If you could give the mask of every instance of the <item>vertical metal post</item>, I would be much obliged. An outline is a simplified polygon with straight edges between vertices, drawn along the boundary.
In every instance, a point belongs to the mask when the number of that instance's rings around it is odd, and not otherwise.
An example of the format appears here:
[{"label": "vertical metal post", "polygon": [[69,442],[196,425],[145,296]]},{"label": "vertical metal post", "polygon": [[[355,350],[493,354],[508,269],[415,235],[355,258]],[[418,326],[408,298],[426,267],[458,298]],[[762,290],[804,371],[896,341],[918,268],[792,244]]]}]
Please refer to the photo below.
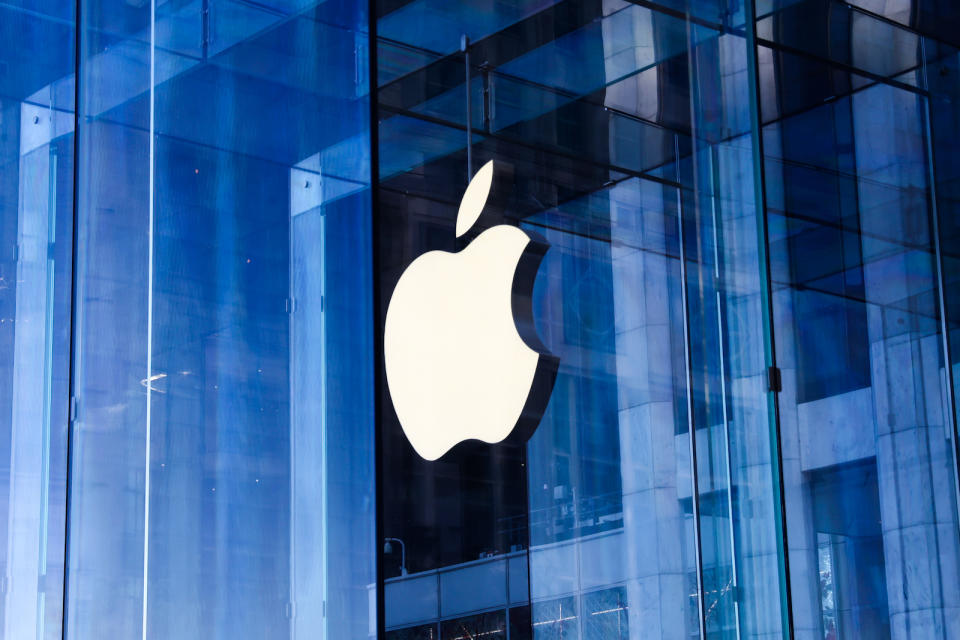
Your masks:
[{"label": "vertical metal post", "polygon": [[467,185],[473,176],[472,165],[472,112],[471,89],[471,81],[470,58],[469,47],[470,43],[467,34],[461,35],[461,50],[464,54],[465,72],[466,125],[466,132],[467,140],[466,144],[467,162]]},{"label": "vertical metal post", "polygon": [[782,637],[786,640],[794,638],[794,628],[788,534],[784,493],[782,443],[779,395],[781,385],[777,357],[767,211],[765,161],[762,120],[760,109],[761,94],[757,36],[756,0],[745,0],[744,5],[747,66],[754,182],[754,194],[757,217],[757,239],[764,342],[764,353],[768,374],[767,402],[771,440],[770,452],[773,475],[774,507],[777,511],[775,523],[781,561],[778,565],[779,576]]},{"label": "vertical metal post", "polygon": [[380,199],[379,184],[380,168],[378,54],[378,3],[370,2],[367,7],[368,17],[368,51],[370,174],[370,234],[373,305],[373,340],[375,360],[373,384],[374,434],[374,468],[373,479],[375,495],[375,564],[376,638],[385,638],[384,556],[381,545],[384,537],[384,524],[382,515],[384,502],[384,491],[381,473],[384,458],[383,437],[383,425],[385,382],[381,320],[385,315],[381,282]]},{"label": "vertical metal post", "polygon": [[210,15],[210,0],[202,0],[201,9],[201,59],[205,61],[209,56],[209,50],[211,26]]},{"label": "vertical metal post", "polygon": [[70,303],[69,311],[68,384],[66,438],[66,476],[65,481],[63,574],[61,610],[61,640],[68,638],[68,625],[70,608],[69,587],[71,576],[71,524],[74,513],[71,509],[71,498],[73,491],[73,461],[75,454],[74,442],[77,426],[77,372],[79,368],[79,348],[77,338],[79,333],[78,290],[79,201],[78,192],[80,159],[81,99],[81,90],[83,75],[81,35],[84,27],[81,0],[74,0],[74,91],[72,185],[70,271]]},{"label": "vertical metal post", "polygon": [[[698,637],[702,640],[706,640],[706,610],[704,604],[705,596],[700,512],[699,471],[697,453],[692,355],[690,328],[685,244],[684,231],[684,209],[681,185],[676,188],[677,206],[677,225],[682,314],[687,418],[688,434],[689,438],[688,447],[691,469],[691,498],[697,585],[698,629]],[[676,179],[680,184],[679,165],[679,149],[678,138],[675,134],[674,141],[677,174]],[[694,198],[696,198],[696,189],[694,185]]]}]

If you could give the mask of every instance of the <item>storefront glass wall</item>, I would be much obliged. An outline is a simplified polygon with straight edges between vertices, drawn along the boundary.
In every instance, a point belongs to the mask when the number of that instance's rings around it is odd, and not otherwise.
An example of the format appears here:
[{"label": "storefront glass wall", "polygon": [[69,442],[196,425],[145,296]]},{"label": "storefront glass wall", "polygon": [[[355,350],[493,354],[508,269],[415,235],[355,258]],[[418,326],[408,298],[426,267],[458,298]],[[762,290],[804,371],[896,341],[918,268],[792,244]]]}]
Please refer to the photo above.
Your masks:
[{"label": "storefront glass wall", "polygon": [[466,445],[429,464],[408,446],[383,391],[381,520],[384,534],[406,540],[405,567],[395,555],[384,558],[387,637],[651,637],[946,638],[957,632],[956,444],[947,354],[957,245],[949,176],[935,170],[934,154],[952,158],[956,124],[950,105],[956,52],[942,29],[930,30],[929,6],[911,13],[833,2],[660,4],[600,1],[527,3],[378,3],[380,313],[405,266],[428,249],[458,250],[453,229],[460,197],[472,173],[491,158],[502,174],[482,229],[504,221],[538,234],[550,244],[536,280],[534,315],[540,339],[561,360],[555,388],[539,428],[525,447]]},{"label": "storefront glass wall", "polygon": [[221,638],[364,637],[370,633],[375,575],[373,460],[373,362],[367,9],[354,2],[237,2],[230,0],[127,2],[93,0],[81,3],[2,3],[2,199],[0,241],[2,459],[4,571],[0,595],[4,638]]},{"label": "storefront glass wall", "polygon": [[[960,13],[947,2],[591,0],[186,0],[0,3],[0,639],[54,638],[630,638],[960,638],[960,585],[956,409],[960,364]],[[400,428],[383,370],[383,322],[397,280],[427,250],[459,251],[482,230],[500,224],[515,225],[548,246],[527,301],[538,338],[560,364],[536,432],[493,445],[468,440],[434,462],[419,457]],[[494,187],[473,231],[460,240],[454,232],[459,203],[471,176],[492,159]]]},{"label": "storefront glass wall", "polygon": [[61,637],[63,593],[69,379],[74,163],[74,129],[75,3],[60,1],[42,2],[0,2],[0,636],[4,638],[52,639]]}]

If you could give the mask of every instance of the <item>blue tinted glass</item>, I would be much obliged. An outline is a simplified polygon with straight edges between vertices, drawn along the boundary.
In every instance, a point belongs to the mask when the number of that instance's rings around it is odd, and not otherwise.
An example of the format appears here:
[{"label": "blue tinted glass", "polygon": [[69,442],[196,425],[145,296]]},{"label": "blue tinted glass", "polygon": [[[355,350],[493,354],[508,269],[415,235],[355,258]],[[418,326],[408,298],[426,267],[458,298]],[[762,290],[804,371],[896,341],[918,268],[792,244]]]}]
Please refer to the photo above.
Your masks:
[{"label": "blue tinted glass", "polygon": [[[560,362],[549,402],[529,442],[465,448],[432,465],[414,457],[385,398],[382,516],[386,534],[404,539],[406,554],[388,556],[387,629],[485,608],[509,612],[511,632],[521,637],[637,637],[682,634],[721,637],[868,635],[897,637],[918,628],[948,635],[952,569],[935,575],[935,567],[955,562],[955,480],[950,392],[930,381],[953,377],[936,369],[948,345],[950,287],[955,278],[953,216],[942,215],[935,246],[929,224],[931,179],[949,212],[953,175],[931,171],[930,152],[951,158],[949,142],[931,151],[924,131],[927,105],[912,92],[930,81],[916,66],[935,58],[943,103],[931,121],[949,136],[955,127],[948,109],[954,50],[886,20],[824,2],[763,3],[747,31],[715,29],[753,17],[736,7],[689,6],[691,18],[625,3],[584,4],[578,16],[550,7],[473,40],[467,54],[426,46],[432,35],[391,30],[404,9],[385,6],[380,130],[383,269],[378,275],[388,295],[404,269],[425,250],[463,250],[451,233],[459,197],[472,171],[490,158],[508,173],[481,228],[505,222],[537,234],[551,246],[539,266],[531,303],[538,336]],[[931,581],[930,616],[892,596],[908,577],[888,561],[901,534],[890,533],[906,499],[887,477],[912,485],[927,472],[946,497],[916,487],[919,534],[936,543],[935,559],[915,558]],[[918,450],[904,459],[893,454],[909,443],[883,439],[902,411],[923,396],[930,402],[912,422],[939,427],[942,440]],[[480,595],[456,586],[468,582],[507,585]],[[878,376],[895,372],[914,400],[892,381],[878,388]],[[925,340],[908,348],[910,330]]]},{"label": "blue tinted glass", "polygon": [[[83,0],[79,2],[11,0],[0,12],[0,639],[176,638],[607,639],[646,638],[960,638],[960,487],[958,433],[960,370],[960,10],[941,0],[661,0],[652,3],[621,0]],[[432,328],[400,344],[412,357],[403,380],[389,379],[388,309],[424,255],[444,262],[430,277],[471,276],[450,289],[428,286],[407,327]],[[395,388],[418,389],[420,411],[449,407],[445,391],[484,399],[434,425],[442,436],[481,425],[434,461],[420,456]],[[521,371],[486,340],[489,327],[513,333],[538,357],[528,385],[489,392]],[[457,217],[467,183],[490,160],[493,184],[473,228],[458,236]],[[512,432],[498,442],[476,418],[527,392]],[[434,317],[494,285],[499,298],[451,324]],[[496,236],[527,243],[458,272]],[[454,336],[441,354],[457,365],[430,379],[431,340]],[[494,373],[465,385],[459,375],[483,367]]]},{"label": "blue tinted glass", "polygon": [[461,35],[465,35],[471,40],[480,40],[521,20],[533,16],[555,4],[557,0],[505,0],[494,3],[472,0],[454,3],[441,0],[415,0],[388,13],[378,21],[378,36],[384,40],[415,45],[417,49],[439,54],[448,54],[460,49]]},{"label": "blue tinted glass", "polygon": [[949,407],[952,402],[954,414],[954,437],[959,416],[957,401],[960,382],[960,287],[960,212],[957,195],[958,148],[955,143],[960,133],[956,111],[950,106],[960,93],[960,85],[957,81],[960,60],[955,47],[925,39],[925,46],[931,63],[924,67],[923,76],[931,95],[928,102],[930,135],[928,152],[934,160],[933,189],[935,194],[932,231],[936,234],[932,239],[937,259],[937,278],[940,285],[941,329],[946,345],[945,370],[947,383],[944,390],[947,413],[944,423],[949,423]]},{"label": "blue tinted glass", "polygon": [[132,5],[108,1],[84,3],[81,39],[81,126],[75,378],[78,412],[74,429],[67,626],[69,638],[97,637],[105,626],[122,637],[364,637],[370,633],[374,583],[372,380],[369,154],[365,6],[349,2],[255,4],[226,1]]},{"label": "blue tinted glass", "polygon": [[[955,143],[955,129],[931,107],[952,90],[948,67],[956,51],[863,12],[851,12],[845,42],[849,57],[834,55],[836,62],[855,65],[857,74],[778,49],[780,40],[814,43],[841,37],[823,22],[792,19],[795,8],[770,17],[778,40],[760,53],[770,63],[760,91],[765,110],[764,139],[778,361],[784,374],[780,403],[791,591],[796,632],[824,637],[949,638],[959,631],[951,611],[960,585],[954,568],[957,563],[956,445],[945,330],[950,258],[957,245],[952,239],[950,198],[938,189],[950,161],[935,169],[930,162],[951,157],[933,153]],[[815,105],[813,92],[792,91],[782,79],[800,76],[805,84],[839,92]],[[938,61],[921,73],[902,74],[922,58]],[[931,99],[917,93],[927,85],[935,92]]]},{"label": "blue tinted glass", "polygon": [[0,4],[0,638],[34,640],[61,638],[63,591],[67,438],[73,223],[74,107],[73,83],[75,19],[73,2],[10,2]]},{"label": "blue tinted glass", "polygon": [[[453,236],[457,205],[472,170],[465,150],[470,140],[473,171],[490,159],[498,173],[479,230],[506,222],[549,244],[529,297],[536,333],[559,365],[548,404],[528,442],[511,438],[501,444],[463,443],[433,463],[416,456],[384,395],[381,517],[385,535],[404,542],[384,556],[387,631],[479,610],[508,611],[510,632],[518,637],[666,637],[736,629],[738,592],[750,594],[742,622],[750,634],[777,633],[782,627],[774,471],[767,397],[761,390],[730,404],[731,425],[706,422],[724,414],[723,380],[730,379],[729,395],[766,369],[762,345],[747,339],[763,335],[752,162],[745,40],[630,3],[594,3],[573,13],[547,9],[472,44],[468,54],[427,59],[400,78],[383,78],[379,95],[381,284],[388,300],[401,274],[425,251],[467,251]],[[714,270],[721,259],[740,295],[721,309],[741,321],[718,336]],[[691,140],[696,134],[704,147],[716,143],[715,164],[691,163]],[[698,242],[713,248],[718,223],[730,237],[722,255],[700,253]],[[723,222],[703,221],[697,231],[697,211],[713,200]],[[715,173],[720,179],[699,195],[680,188]],[[701,446],[708,452],[697,463],[702,483],[694,483],[692,449]],[[470,69],[471,136],[467,136],[466,64]],[[412,29],[403,40],[411,51],[427,41]],[[388,69],[398,64],[397,42],[389,41]],[[692,114],[690,100],[700,91],[705,109]],[[690,49],[695,49],[700,71],[691,78]],[[696,235],[687,247],[680,240],[686,226]],[[387,26],[397,17],[387,12],[379,22]],[[685,305],[686,288],[698,293]],[[737,543],[744,563],[733,559]],[[687,385],[697,366],[696,387]]]}]

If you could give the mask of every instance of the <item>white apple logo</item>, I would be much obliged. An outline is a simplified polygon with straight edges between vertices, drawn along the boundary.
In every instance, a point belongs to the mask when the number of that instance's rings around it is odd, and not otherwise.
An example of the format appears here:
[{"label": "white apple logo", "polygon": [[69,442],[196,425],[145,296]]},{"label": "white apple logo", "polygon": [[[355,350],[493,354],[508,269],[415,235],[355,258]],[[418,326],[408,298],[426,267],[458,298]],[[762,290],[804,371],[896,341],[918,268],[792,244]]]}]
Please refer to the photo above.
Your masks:
[{"label": "white apple logo", "polygon": [[[530,303],[534,276],[546,247],[515,226],[499,225],[486,230],[459,252],[429,251],[413,261],[398,280],[387,309],[384,336],[385,368],[391,398],[404,433],[418,454],[426,460],[436,460],[460,442],[474,438],[489,443],[501,442],[513,432],[533,431],[552,389],[558,361],[541,346],[533,330]],[[493,161],[489,161],[477,172],[462,198],[456,224],[456,237],[460,237],[472,227],[485,206],[493,178]]]}]

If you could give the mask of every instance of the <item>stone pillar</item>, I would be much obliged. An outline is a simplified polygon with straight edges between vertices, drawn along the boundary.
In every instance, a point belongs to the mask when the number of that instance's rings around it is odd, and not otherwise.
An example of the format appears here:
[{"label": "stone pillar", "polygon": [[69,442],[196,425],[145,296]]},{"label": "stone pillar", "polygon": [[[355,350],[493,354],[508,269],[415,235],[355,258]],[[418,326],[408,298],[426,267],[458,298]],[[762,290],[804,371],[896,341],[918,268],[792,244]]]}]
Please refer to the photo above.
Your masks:
[{"label": "stone pillar", "polygon": [[858,183],[876,437],[878,479],[891,636],[894,640],[913,638],[952,638],[960,636],[960,576],[958,570],[958,533],[949,438],[944,401],[944,376],[936,304],[936,284],[931,232],[927,223],[930,193],[919,98],[890,87],[876,86],[853,96]]},{"label": "stone pillar", "polygon": [[681,315],[677,247],[667,245],[676,219],[666,216],[664,200],[671,192],[655,183],[633,180],[612,189],[610,195],[614,302],[615,315],[622,488],[630,638],[660,640],[687,638],[690,591],[686,576],[695,568],[691,519],[685,516],[681,498],[690,494],[689,456],[685,447],[678,446],[675,399],[683,396],[674,393],[675,367],[677,348],[682,353]]}]

